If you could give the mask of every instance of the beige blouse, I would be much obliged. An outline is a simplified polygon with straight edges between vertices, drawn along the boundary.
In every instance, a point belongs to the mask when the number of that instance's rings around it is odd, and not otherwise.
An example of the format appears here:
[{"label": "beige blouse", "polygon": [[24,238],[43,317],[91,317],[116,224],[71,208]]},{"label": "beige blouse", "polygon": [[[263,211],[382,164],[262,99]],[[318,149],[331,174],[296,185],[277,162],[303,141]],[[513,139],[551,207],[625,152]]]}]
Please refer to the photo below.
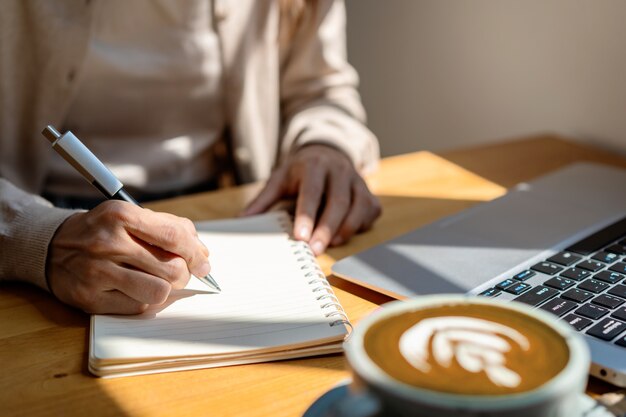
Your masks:
[{"label": "beige blouse", "polygon": [[[238,179],[245,182],[263,180],[291,152],[310,143],[322,143],[336,148],[347,154],[359,171],[368,171],[376,166],[379,153],[376,137],[365,127],[365,115],[357,90],[358,76],[346,60],[345,39],[345,8],[342,0],[318,0],[312,16],[297,27],[292,37],[282,36],[290,23],[281,18],[278,0],[213,0],[211,19],[220,46],[224,104],[223,122],[228,128],[234,166]],[[81,87],[93,37],[110,0],[3,0],[0,23],[0,280],[17,280],[30,282],[46,289],[45,269],[48,247],[59,225],[74,212],[54,207],[37,195],[44,190],[54,152],[40,132],[48,124],[60,126],[65,123]],[[89,136],[76,131],[81,138]],[[129,7],[135,0],[124,2]],[[208,108],[204,116],[210,117]]]},{"label": "beige blouse", "polygon": [[[224,124],[220,50],[213,20],[211,0],[106,0],[98,13],[75,96],[69,108],[63,129],[73,131],[98,158],[106,164],[132,194],[139,195],[134,189],[154,193],[185,189],[214,177],[211,148],[221,134]],[[51,194],[99,198],[99,192],[89,184],[65,161],[55,152],[51,157],[45,191]]]}]

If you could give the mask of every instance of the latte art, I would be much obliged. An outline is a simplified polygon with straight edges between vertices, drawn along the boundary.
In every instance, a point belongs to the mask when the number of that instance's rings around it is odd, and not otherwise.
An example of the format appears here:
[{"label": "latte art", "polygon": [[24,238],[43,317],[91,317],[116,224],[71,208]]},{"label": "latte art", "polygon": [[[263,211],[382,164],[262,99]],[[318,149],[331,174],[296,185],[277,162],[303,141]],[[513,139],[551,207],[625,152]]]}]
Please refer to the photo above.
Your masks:
[{"label": "latte art", "polygon": [[364,349],[368,356],[381,370],[394,379],[407,384],[435,391],[473,395],[493,395],[519,393],[537,388],[551,379],[563,369],[569,359],[569,349],[562,337],[549,326],[538,320],[516,311],[504,309],[494,305],[459,303],[402,312],[378,321],[369,327],[363,338]]},{"label": "latte art", "polygon": [[505,353],[513,349],[509,340],[516,343],[522,349],[528,351],[530,347],[528,339],[518,331],[510,327],[478,318],[457,316],[450,316],[425,319],[416,324],[403,333],[399,341],[399,350],[403,357],[413,366],[423,372],[431,371],[429,345],[432,345],[433,360],[438,364],[444,367],[450,367],[454,358],[464,370],[473,373],[484,372],[494,384],[507,387],[515,387],[520,384],[521,378],[519,374],[507,368],[505,362]]}]

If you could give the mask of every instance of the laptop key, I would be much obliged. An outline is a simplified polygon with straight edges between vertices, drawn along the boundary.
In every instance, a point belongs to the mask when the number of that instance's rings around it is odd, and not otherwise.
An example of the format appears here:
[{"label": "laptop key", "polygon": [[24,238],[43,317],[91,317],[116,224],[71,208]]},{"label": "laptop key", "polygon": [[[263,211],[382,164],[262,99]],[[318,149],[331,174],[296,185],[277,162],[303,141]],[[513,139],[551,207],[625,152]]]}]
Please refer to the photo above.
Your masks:
[{"label": "laptop key", "polygon": [[559,277],[554,277],[544,282],[544,285],[561,290],[565,290],[569,288],[575,284],[575,281],[567,278]]},{"label": "laptop key", "polygon": [[626,321],[626,307],[623,307],[619,309],[614,311],[610,316],[621,320]]},{"label": "laptop key", "polygon": [[610,318],[607,318],[597,323],[586,332],[586,333],[606,341],[611,340],[621,333],[626,329],[626,323]]},{"label": "laptop key", "polygon": [[582,290],[577,288],[571,288],[562,294],[561,297],[567,299],[581,303],[593,297],[593,294],[587,291]]},{"label": "laptop key", "polygon": [[615,253],[619,255],[626,255],[626,245],[619,244],[615,244],[606,248],[605,250],[609,252]]},{"label": "laptop key", "polygon": [[626,263],[622,262],[620,262],[610,267],[609,270],[622,274],[626,274]]},{"label": "laptop key", "polygon": [[547,261],[558,264],[564,266],[570,266],[578,261],[583,258],[570,252],[561,252],[547,259]]},{"label": "laptop key", "polygon": [[588,271],[583,269],[577,268],[573,267],[575,268],[572,268],[568,269],[560,274],[560,276],[576,280],[576,281],[580,281],[590,276],[592,274]]},{"label": "laptop key", "polygon": [[622,280],[625,276],[616,272],[606,270],[598,273],[594,275],[594,278],[608,283],[610,284],[614,284]]},{"label": "laptop key", "polygon": [[621,284],[615,286],[608,291],[609,294],[621,297],[622,298],[626,298],[626,285],[621,285]]},{"label": "laptop key", "polygon": [[531,267],[533,270],[549,275],[553,275],[563,270],[563,267],[557,265],[549,262],[541,262]]},{"label": "laptop key", "polygon": [[582,316],[595,320],[599,319],[609,313],[608,309],[590,304],[586,304],[576,310],[575,313]]},{"label": "laptop key", "polygon": [[542,309],[560,317],[579,305],[576,302],[560,298],[554,298],[547,302],[539,308]]},{"label": "laptop key", "polygon": [[616,254],[603,251],[601,251],[593,255],[592,259],[609,264],[610,264],[619,260],[619,255]]},{"label": "laptop key", "polygon": [[537,286],[517,297],[513,301],[518,301],[532,306],[536,306],[547,300],[554,297],[560,292],[555,289],[543,286]]},{"label": "laptop key", "polygon": [[576,267],[588,270],[592,272],[595,272],[600,270],[605,267],[605,264],[595,261],[586,260],[582,262],[581,262],[576,265]]},{"label": "laptop key", "polygon": [[534,271],[530,270],[525,270],[513,276],[513,280],[514,279],[521,281],[524,281],[537,274]]},{"label": "laptop key", "polygon": [[603,291],[610,286],[606,283],[598,280],[592,279],[587,279],[578,285],[577,288],[593,292],[594,293],[599,293]]},{"label": "laptop key", "polygon": [[501,290],[498,289],[494,287],[486,290],[485,290],[479,294],[478,293],[479,296],[490,297],[494,297],[501,293]]},{"label": "laptop key", "polygon": [[562,319],[567,322],[577,330],[580,331],[584,329],[593,323],[593,321],[587,318],[582,317],[574,314],[570,314]]},{"label": "laptop key", "polygon": [[594,304],[611,309],[618,307],[625,302],[623,299],[605,294],[600,294],[591,301]]},{"label": "laptop key", "polygon": [[505,289],[514,285],[518,282],[511,279],[507,279],[501,282],[496,285],[496,288],[501,290],[505,290]]},{"label": "laptop key", "polygon": [[524,293],[524,292],[529,290],[529,289],[533,287],[529,284],[523,282],[519,282],[514,285],[506,288],[505,291],[512,294],[517,295]]},{"label": "laptop key", "polygon": [[615,343],[616,344],[622,347],[626,347],[626,335],[624,335],[616,340]]}]

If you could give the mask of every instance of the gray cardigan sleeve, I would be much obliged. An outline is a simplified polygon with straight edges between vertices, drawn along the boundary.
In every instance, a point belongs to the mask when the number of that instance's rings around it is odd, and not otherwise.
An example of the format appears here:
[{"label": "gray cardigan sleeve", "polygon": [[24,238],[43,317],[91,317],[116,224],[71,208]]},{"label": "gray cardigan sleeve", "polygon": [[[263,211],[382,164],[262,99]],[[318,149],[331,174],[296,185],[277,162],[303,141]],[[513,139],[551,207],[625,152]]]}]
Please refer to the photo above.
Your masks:
[{"label": "gray cardigan sleeve", "polygon": [[51,240],[58,227],[70,216],[77,211],[62,209],[54,207],[46,200],[38,196],[24,192],[5,179],[0,178],[0,281],[14,280],[32,283],[48,291],[45,272],[48,249]]},{"label": "gray cardigan sleeve", "polygon": [[350,157],[356,168],[362,172],[371,171],[377,164],[379,157],[379,149],[377,139],[365,125],[366,117],[357,89],[358,83],[358,74],[347,62],[345,31],[345,7],[343,1],[335,0],[318,1],[318,6],[307,21],[299,27],[291,39],[281,41],[281,101],[283,133],[280,156],[283,158],[295,149],[310,143],[323,143],[340,149]]}]

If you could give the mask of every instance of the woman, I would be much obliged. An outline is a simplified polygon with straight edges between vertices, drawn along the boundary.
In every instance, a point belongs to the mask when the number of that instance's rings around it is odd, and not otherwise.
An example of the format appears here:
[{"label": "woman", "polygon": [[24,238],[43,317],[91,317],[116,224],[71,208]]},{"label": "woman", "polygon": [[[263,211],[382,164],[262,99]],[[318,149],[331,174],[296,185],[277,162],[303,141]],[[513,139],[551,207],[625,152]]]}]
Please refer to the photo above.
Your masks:
[{"label": "woman", "polygon": [[[134,313],[164,301],[171,289],[184,286],[191,272],[203,276],[209,269],[207,249],[196,239],[194,226],[187,220],[117,202],[104,202],[85,212],[57,206],[93,206],[99,201],[97,192],[47,147],[39,132],[47,123],[73,130],[122,181],[135,197],[143,201],[211,188],[219,175],[220,149],[225,149],[239,183],[270,178],[265,188],[247,207],[245,214],[261,213],[283,197],[296,197],[295,237],[309,242],[315,253],[320,254],[329,246],[346,242],[355,232],[369,228],[381,210],[359,174],[374,167],[378,157],[377,139],[364,127],[364,113],[356,91],[357,77],[345,57],[345,13],[342,1],[171,0],[135,1],[58,0],[53,2],[13,0],[4,3],[0,19],[0,214],[0,278],[27,281],[49,290],[62,301],[93,313]],[[44,195],[55,207],[37,195]]]}]

